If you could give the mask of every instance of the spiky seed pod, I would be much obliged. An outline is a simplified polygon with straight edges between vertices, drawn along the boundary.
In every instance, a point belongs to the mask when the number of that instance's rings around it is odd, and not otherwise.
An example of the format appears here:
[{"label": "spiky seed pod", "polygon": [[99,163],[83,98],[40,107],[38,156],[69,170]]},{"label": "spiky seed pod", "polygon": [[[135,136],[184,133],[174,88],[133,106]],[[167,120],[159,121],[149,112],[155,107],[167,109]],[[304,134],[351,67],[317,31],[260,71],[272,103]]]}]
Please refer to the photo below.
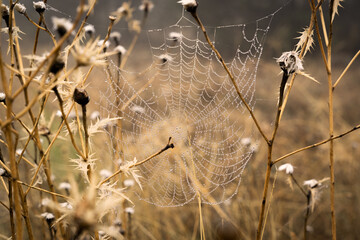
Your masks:
[{"label": "spiky seed pod", "polygon": [[84,106],[88,104],[90,100],[90,98],[86,90],[84,89],[79,88],[75,88],[73,96],[74,101],[79,104],[79,105]]},{"label": "spiky seed pod", "polygon": [[50,72],[54,74],[56,74],[64,68],[65,64],[63,60],[58,58],[53,62],[53,63],[50,68]]}]

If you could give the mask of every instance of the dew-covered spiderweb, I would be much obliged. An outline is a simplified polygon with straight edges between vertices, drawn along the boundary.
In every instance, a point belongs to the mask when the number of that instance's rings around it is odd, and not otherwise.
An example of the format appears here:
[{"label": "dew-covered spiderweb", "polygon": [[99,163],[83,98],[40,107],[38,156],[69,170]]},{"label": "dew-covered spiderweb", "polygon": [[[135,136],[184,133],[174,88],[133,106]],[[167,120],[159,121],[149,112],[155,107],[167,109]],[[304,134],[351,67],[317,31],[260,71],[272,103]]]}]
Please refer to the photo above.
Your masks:
[{"label": "dew-covered spiderweb", "polygon": [[[109,130],[110,151],[118,151],[112,146],[120,146],[122,162],[131,161],[136,157],[140,161],[162,149],[171,137],[175,148],[167,150],[160,155],[137,167],[140,172],[143,190],[136,190],[136,194],[142,199],[159,206],[178,206],[191,202],[196,196],[200,196],[203,203],[214,204],[223,202],[237,193],[243,171],[252,157],[255,147],[256,132],[250,115],[238,96],[232,83],[220,62],[205,39],[200,28],[183,16],[177,24],[161,29],[146,31],[147,42],[152,58],[149,64],[143,63],[140,56],[137,61],[137,67],[144,66],[142,71],[118,70],[115,61],[111,67],[111,74],[107,68],[107,90],[101,93],[100,107],[102,115],[113,117],[121,116],[121,135],[114,133],[114,129]],[[206,27],[211,40],[222,55],[248,104],[253,109],[255,105],[255,85],[256,75],[265,37],[274,13],[254,22],[228,26]]]}]

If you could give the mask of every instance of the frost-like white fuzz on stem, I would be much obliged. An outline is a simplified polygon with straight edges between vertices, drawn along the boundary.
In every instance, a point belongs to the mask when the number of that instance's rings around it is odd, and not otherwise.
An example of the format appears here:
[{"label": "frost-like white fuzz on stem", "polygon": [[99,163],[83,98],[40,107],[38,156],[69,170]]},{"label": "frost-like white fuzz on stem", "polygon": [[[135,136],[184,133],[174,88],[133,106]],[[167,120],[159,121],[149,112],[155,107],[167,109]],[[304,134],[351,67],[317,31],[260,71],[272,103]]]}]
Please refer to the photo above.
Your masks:
[{"label": "frost-like white fuzz on stem", "polygon": [[115,31],[110,34],[110,38],[113,42],[114,40],[115,46],[118,46],[120,44],[121,34],[120,32]]},{"label": "frost-like white fuzz on stem", "polygon": [[143,0],[142,4],[139,6],[139,10],[146,12],[146,13],[151,11],[153,9],[154,5],[152,2],[153,1],[147,0]]}]

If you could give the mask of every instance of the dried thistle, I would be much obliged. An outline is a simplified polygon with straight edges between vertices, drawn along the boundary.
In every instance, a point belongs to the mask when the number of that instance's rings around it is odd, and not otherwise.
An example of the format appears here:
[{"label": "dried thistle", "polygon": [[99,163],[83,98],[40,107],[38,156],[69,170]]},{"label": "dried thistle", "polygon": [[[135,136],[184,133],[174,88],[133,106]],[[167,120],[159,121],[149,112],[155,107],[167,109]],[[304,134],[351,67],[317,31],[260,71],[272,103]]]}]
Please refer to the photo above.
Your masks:
[{"label": "dried thistle", "polygon": [[281,56],[275,60],[279,63],[279,64],[282,70],[288,74],[288,75],[296,72],[299,71],[303,70],[302,60],[299,57],[297,52],[295,51],[290,51],[286,52],[283,52]]},{"label": "dried thistle", "polygon": [[193,14],[194,13],[196,13],[196,10],[198,6],[198,2],[197,4],[196,0],[181,0],[177,2],[181,4],[182,4],[185,10]]}]

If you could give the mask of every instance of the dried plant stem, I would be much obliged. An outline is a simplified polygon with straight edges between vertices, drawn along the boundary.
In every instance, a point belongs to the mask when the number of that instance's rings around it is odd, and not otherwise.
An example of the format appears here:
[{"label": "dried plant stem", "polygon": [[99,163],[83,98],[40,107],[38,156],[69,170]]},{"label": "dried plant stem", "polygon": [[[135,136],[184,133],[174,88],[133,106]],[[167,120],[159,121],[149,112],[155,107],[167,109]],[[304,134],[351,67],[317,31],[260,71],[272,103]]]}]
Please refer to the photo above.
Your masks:
[{"label": "dried plant stem", "polygon": [[[172,144],[171,141],[171,137],[170,137],[168,142],[166,146],[162,149],[148,157],[141,161],[129,166],[128,168],[132,168],[143,164],[147,162],[157,156],[169,149],[172,148],[170,149],[174,148],[173,142]],[[118,170],[110,176],[99,183],[98,186],[99,187],[123,171],[123,169],[119,168],[119,170]]]},{"label": "dried plant stem", "polygon": [[360,124],[341,134],[332,137],[314,144],[301,148],[280,157],[272,162],[275,164],[293,155],[306,150],[317,147],[326,143],[330,142],[330,141],[338,139],[358,129],[360,129]]},{"label": "dried plant stem", "polygon": [[360,54],[360,49],[354,56],[348,64],[337,80],[334,84],[333,87],[334,90],[338,84],[348,70],[349,68]]},{"label": "dried plant stem", "polygon": [[[327,51],[327,56],[328,66],[329,70],[327,71],[328,79],[328,84],[329,102],[328,107],[329,105],[329,137],[332,138],[334,133],[334,125],[333,102],[333,94],[332,71],[331,63],[332,51],[332,45],[333,25],[332,16],[334,9],[334,0],[330,0],[330,8],[329,15],[330,19],[329,28],[329,33]],[[336,240],[336,228],[335,205],[335,185],[334,162],[334,143],[331,138],[329,148],[329,153],[330,175],[330,201],[332,236],[332,240]]]},{"label": "dried plant stem", "polygon": [[62,113],[62,117],[65,124],[68,130],[69,135],[73,146],[76,151],[84,160],[87,159],[86,157],[76,144],[74,136],[72,132],[69,124],[67,120],[67,117],[64,111],[63,102],[62,98],[60,94],[57,89],[57,87],[54,87],[53,90],[58,100],[61,113]]},{"label": "dried plant stem", "polygon": [[208,43],[217,56],[219,61],[222,63],[223,67],[227,73],[232,83],[233,84],[238,95],[241,100],[250,114],[258,130],[266,142],[269,144],[269,141],[259,124],[252,110],[242,95],[238,86],[232,74],[223,59],[221,55],[215,47],[213,43],[211,41],[207,33],[205,28],[195,10],[194,14],[193,12],[191,13],[194,18],[199,25]]},{"label": "dried plant stem", "polygon": [[12,183],[11,179],[8,179],[8,187],[9,191],[8,195],[9,203],[10,226],[11,226],[12,239],[16,239],[15,236],[15,225],[13,213],[13,209],[12,192]]}]

